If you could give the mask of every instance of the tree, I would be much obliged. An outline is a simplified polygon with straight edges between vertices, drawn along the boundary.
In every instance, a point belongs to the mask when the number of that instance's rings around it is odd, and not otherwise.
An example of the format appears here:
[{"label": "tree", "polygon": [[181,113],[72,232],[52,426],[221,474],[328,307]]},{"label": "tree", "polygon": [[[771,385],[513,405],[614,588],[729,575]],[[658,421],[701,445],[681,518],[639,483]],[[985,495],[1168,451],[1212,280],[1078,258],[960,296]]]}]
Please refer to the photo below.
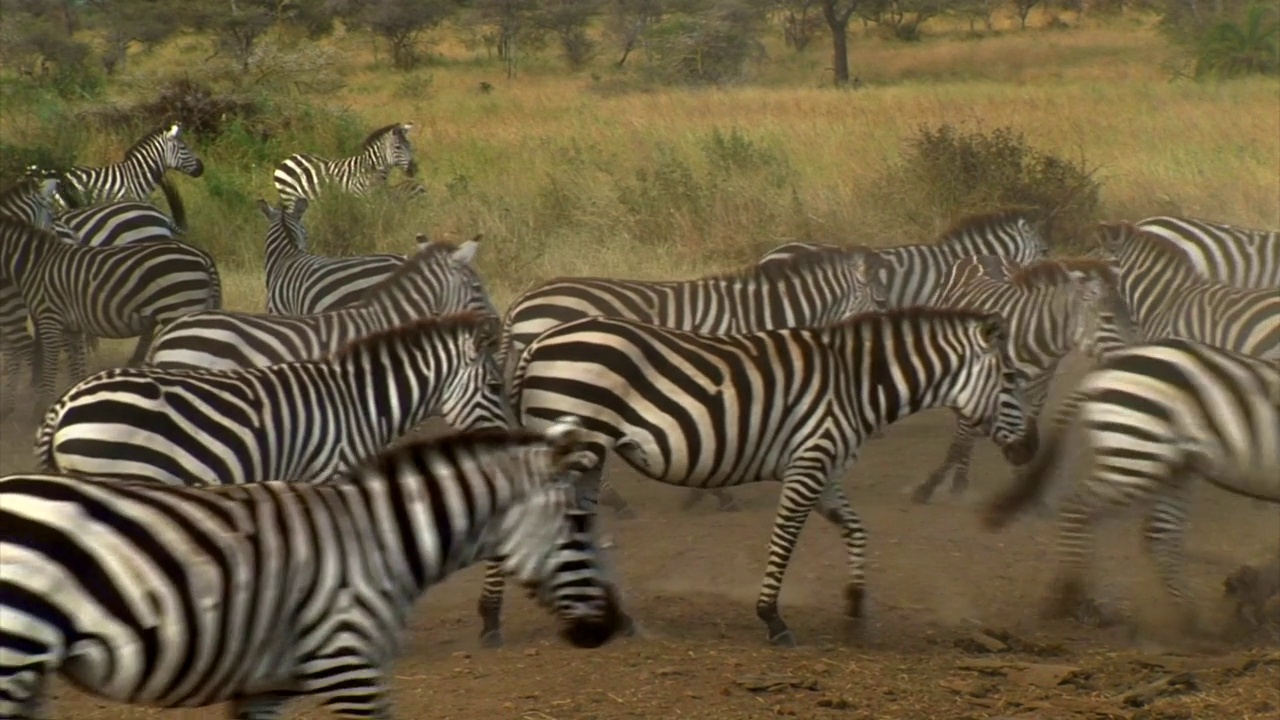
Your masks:
[{"label": "tree", "polygon": [[499,57],[506,62],[507,78],[515,78],[518,48],[523,41],[534,39],[534,34],[540,29],[537,20],[542,4],[539,0],[473,0],[472,4],[478,14],[479,22],[491,28],[493,38],[496,44]]},{"label": "tree", "polygon": [[621,55],[616,63],[619,67],[623,66],[632,52],[643,43],[648,29],[662,20],[665,12],[665,3],[661,0],[610,0],[610,9],[606,24],[607,30],[618,42],[621,47]]},{"label": "tree", "polygon": [[599,14],[603,4],[602,0],[544,0],[542,9],[537,21],[541,27],[553,33],[559,38],[563,56],[571,68],[578,69],[585,65],[595,51],[595,42],[587,32],[588,27],[593,19]]},{"label": "tree", "polygon": [[819,0],[772,0],[775,11],[780,17],[786,46],[799,52],[807,48],[811,42],[818,29],[820,21],[814,12]]},{"label": "tree", "polygon": [[438,26],[457,9],[457,4],[451,0],[368,0],[358,5],[357,21],[388,44],[391,54],[393,66],[402,70],[413,69],[420,61],[419,42],[423,33]]},{"label": "tree", "polygon": [[838,86],[848,85],[850,81],[850,72],[848,56],[848,28],[850,20],[863,0],[821,0],[823,16],[832,35],[834,83]]},{"label": "tree", "polygon": [[1024,30],[1026,29],[1028,15],[1033,8],[1040,4],[1041,0],[1011,0],[1020,22],[1020,28]]}]

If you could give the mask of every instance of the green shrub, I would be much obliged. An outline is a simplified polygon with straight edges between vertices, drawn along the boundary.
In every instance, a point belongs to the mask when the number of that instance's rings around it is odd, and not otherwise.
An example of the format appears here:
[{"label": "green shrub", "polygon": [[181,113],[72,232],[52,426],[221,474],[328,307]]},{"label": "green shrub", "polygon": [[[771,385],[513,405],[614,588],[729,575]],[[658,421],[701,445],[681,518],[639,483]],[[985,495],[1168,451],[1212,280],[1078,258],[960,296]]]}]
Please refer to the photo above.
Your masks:
[{"label": "green shrub", "polygon": [[930,235],[932,229],[964,215],[1013,207],[1033,208],[1049,220],[1050,242],[1060,246],[1076,242],[1097,219],[1101,186],[1084,162],[1069,160],[1030,146],[1021,133],[1008,127],[966,130],[947,123],[933,127],[922,127],[908,139],[900,160],[889,168],[877,191],[889,194],[885,204],[894,206],[906,224],[920,228]]},{"label": "green shrub", "polygon": [[1248,8],[1242,21],[1222,20],[1212,25],[1194,39],[1195,67],[1194,73],[1197,78],[1216,77],[1234,77],[1255,74],[1280,75],[1280,15],[1274,6],[1254,5]]}]

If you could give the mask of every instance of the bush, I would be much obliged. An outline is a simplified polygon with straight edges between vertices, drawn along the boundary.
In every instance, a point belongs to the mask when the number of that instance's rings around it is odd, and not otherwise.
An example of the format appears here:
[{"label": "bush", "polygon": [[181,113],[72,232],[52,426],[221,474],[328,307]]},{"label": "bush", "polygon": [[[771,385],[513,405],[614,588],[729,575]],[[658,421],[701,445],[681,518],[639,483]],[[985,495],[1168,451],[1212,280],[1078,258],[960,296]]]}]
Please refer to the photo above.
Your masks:
[{"label": "bush", "polygon": [[1005,126],[988,131],[960,129],[950,124],[921,128],[907,142],[901,159],[890,167],[879,191],[893,195],[885,199],[905,215],[907,223],[929,231],[963,215],[1019,206],[1039,210],[1049,221],[1051,244],[1068,245],[1084,237],[1088,226],[1097,220],[1101,185],[1094,179],[1094,171],[1083,163],[1066,159],[1031,147],[1021,133]]},{"label": "bush", "polygon": [[653,27],[648,44],[651,62],[646,69],[651,80],[665,85],[720,85],[736,83],[747,78],[751,63],[763,59],[764,49],[756,35],[759,19],[750,9],[735,5],[729,5],[701,15],[679,15],[664,20]]},{"label": "bush", "polygon": [[1217,77],[1234,77],[1255,74],[1280,75],[1280,21],[1275,7],[1256,5],[1249,7],[1241,23],[1225,20],[1215,23],[1192,41],[1195,58],[1195,73],[1196,78]]}]

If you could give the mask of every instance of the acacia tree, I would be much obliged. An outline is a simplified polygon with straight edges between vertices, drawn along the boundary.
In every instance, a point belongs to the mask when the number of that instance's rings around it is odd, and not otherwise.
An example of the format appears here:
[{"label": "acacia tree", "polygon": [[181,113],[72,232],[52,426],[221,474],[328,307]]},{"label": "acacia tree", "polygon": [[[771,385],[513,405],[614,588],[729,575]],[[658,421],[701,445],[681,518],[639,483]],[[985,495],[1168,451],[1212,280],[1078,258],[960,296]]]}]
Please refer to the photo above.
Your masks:
[{"label": "acacia tree", "polygon": [[850,81],[850,72],[848,56],[848,28],[851,18],[858,9],[863,0],[822,0],[822,12],[832,36],[833,64],[834,81],[837,86],[847,86]]},{"label": "acacia tree", "polygon": [[1020,22],[1020,28],[1026,30],[1028,16],[1031,10],[1035,7],[1040,4],[1041,0],[1011,0]]}]

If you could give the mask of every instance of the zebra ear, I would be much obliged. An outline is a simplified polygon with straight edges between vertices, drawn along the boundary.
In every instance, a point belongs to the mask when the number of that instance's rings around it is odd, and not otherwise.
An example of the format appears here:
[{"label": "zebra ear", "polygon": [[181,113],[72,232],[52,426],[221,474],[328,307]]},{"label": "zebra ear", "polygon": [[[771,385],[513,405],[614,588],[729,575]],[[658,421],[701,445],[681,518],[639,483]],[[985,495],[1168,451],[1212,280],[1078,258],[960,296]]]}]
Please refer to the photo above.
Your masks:
[{"label": "zebra ear", "polygon": [[556,448],[563,456],[568,454],[584,441],[584,433],[580,419],[575,416],[567,415],[560,417],[542,433],[548,442]]},{"label": "zebra ear", "polygon": [[263,215],[272,223],[276,222],[279,216],[279,210],[266,201],[265,199],[259,198],[257,201],[258,206]]},{"label": "zebra ear", "polygon": [[181,132],[181,127],[180,123],[174,122],[168,129],[165,134],[171,138],[178,138]]},{"label": "zebra ear", "polygon": [[52,200],[59,188],[59,181],[54,178],[49,178],[41,181],[39,193],[43,200],[47,202]]},{"label": "zebra ear", "polygon": [[291,215],[296,219],[301,217],[305,213],[309,206],[309,201],[304,197],[299,197],[294,200]]},{"label": "zebra ear", "polygon": [[450,255],[453,263],[460,265],[473,263],[481,235],[478,235],[474,238],[464,243]]},{"label": "zebra ear", "polygon": [[988,351],[1002,349],[1007,341],[1008,333],[1005,319],[1000,314],[990,313],[983,318],[979,327],[979,334]]}]

